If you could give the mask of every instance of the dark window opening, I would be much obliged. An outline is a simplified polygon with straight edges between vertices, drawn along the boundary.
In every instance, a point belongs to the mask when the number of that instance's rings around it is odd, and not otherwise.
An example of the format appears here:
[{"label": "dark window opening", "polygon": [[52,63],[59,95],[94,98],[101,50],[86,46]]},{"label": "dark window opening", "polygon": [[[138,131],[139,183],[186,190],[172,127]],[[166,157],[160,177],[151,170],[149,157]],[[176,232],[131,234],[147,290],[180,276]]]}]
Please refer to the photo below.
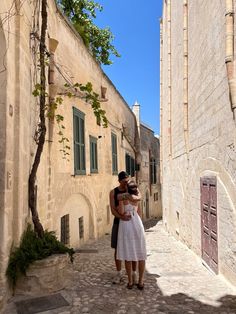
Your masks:
[{"label": "dark window opening", "polygon": [[69,243],[69,231],[70,233],[69,226],[69,214],[62,216],[61,219],[61,242],[66,245],[70,244]]},{"label": "dark window opening", "polygon": [[84,238],[84,223],[83,216],[79,218],[79,238],[82,239]]}]

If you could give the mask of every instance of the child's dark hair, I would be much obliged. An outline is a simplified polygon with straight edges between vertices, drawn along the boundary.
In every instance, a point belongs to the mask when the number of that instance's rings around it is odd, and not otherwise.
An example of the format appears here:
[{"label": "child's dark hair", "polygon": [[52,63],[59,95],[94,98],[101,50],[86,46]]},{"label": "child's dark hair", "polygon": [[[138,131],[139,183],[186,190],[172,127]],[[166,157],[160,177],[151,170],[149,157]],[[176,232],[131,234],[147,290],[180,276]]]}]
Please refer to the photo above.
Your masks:
[{"label": "child's dark hair", "polygon": [[137,185],[134,181],[130,181],[127,186],[128,188],[128,193],[131,194],[137,195],[138,193]]}]

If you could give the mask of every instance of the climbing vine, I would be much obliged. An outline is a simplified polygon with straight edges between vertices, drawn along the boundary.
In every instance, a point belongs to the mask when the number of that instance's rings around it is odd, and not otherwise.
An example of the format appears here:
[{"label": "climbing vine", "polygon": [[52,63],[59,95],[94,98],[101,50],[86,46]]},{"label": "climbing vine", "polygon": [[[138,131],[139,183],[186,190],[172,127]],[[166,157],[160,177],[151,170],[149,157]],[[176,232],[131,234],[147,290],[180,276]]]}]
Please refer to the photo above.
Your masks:
[{"label": "climbing vine", "polygon": [[45,55],[46,35],[48,15],[47,14],[47,0],[42,0],[41,3],[41,20],[42,18],[40,39],[39,56],[40,78],[40,82],[39,86],[41,91],[39,95],[39,121],[37,131],[37,147],[36,152],[31,170],[29,177],[28,188],[28,193],[29,207],[31,211],[32,216],[32,220],[34,225],[35,230],[40,238],[42,238],[44,234],[44,230],[42,225],[40,221],[36,205],[37,197],[36,186],[35,186],[37,171],[39,166],[42,153],[45,141],[46,131],[45,115],[46,101],[46,73]]},{"label": "climbing vine", "polygon": [[99,63],[106,65],[112,64],[110,57],[111,54],[117,57],[121,57],[118,52],[112,43],[114,39],[114,35],[111,33],[110,28],[107,27],[103,29],[94,24],[94,20],[96,17],[96,12],[97,10],[101,12],[104,8],[99,4],[91,0],[57,0],[58,5],[62,10],[65,15],[69,18],[75,28],[78,32],[82,38],[85,44]]},{"label": "climbing vine", "polygon": [[[106,117],[106,112],[101,107],[99,98],[99,94],[93,91],[93,87],[91,82],[87,82],[85,85],[80,83],[71,84],[65,83],[63,88],[65,88],[63,93],[61,93],[64,97],[73,98],[71,97],[83,99],[86,103],[90,104],[94,114],[97,119],[102,122],[102,125],[105,129],[108,125],[108,121]],[[55,119],[58,125],[59,130],[57,134],[58,134],[59,138],[59,143],[62,144],[62,148],[60,150],[63,155],[62,159],[67,159],[69,152],[70,148],[69,144],[69,140],[64,134],[65,127],[63,123],[64,119],[62,115],[57,113],[58,107],[63,104],[63,97],[59,95],[52,101],[49,102],[49,97],[48,93],[43,90],[43,86],[37,83],[32,93],[34,97],[40,97],[42,93],[48,99],[48,103],[45,103],[45,115],[50,119]],[[35,136],[35,140],[38,145],[39,142],[39,137],[41,129],[39,128],[36,132]]]},{"label": "climbing vine", "polygon": [[[29,177],[29,207],[31,211],[34,228],[39,237],[42,238],[44,234],[44,230],[39,218],[36,206],[37,202],[36,179],[38,169],[45,141],[46,133],[46,127],[45,118],[55,119],[58,124],[59,128],[58,134],[60,138],[59,141],[62,145],[61,151],[64,159],[68,157],[70,147],[68,143],[70,141],[64,135],[64,131],[65,127],[63,123],[64,117],[57,113],[58,106],[63,104],[63,97],[78,97],[85,100],[89,104],[90,104],[97,119],[102,122],[103,126],[107,128],[108,122],[105,112],[100,106],[99,95],[93,89],[91,82],[84,84],[79,83],[71,84],[65,83],[63,92],[52,100],[49,100],[49,96],[47,92],[46,79],[46,68],[48,65],[48,58],[49,54],[46,48],[46,35],[48,19],[47,8],[47,0],[41,0],[41,30],[40,35],[35,36],[39,41],[39,66],[40,82],[35,84],[33,95],[39,99],[39,121],[35,136],[37,147],[31,171]],[[106,64],[111,63],[108,59],[110,51],[114,51],[111,45],[105,46],[103,41],[103,46],[92,45],[92,41],[102,43],[99,39],[101,32],[96,33],[94,26],[91,21],[91,17],[96,17],[95,10],[102,7],[92,1],[83,0],[79,1],[75,0],[61,0],[59,3],[73,21],[75,26],[77,25],[78,29],[83,26],[85,38],[87,35],[89,39],[89,46],[92,50],[96,59]],[[94,29],[94,33],[90,32]]]}]

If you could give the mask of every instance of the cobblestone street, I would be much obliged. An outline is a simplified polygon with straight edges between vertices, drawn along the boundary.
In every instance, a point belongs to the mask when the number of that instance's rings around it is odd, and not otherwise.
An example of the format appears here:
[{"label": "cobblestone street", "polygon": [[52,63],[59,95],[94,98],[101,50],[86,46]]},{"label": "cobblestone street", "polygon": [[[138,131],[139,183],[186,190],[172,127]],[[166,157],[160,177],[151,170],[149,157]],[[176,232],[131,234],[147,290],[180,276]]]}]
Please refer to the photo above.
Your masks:
[{"label": "cobblestone street", "polygon": [[[113,251],[110,247],[110,235],[107,235],[95,243],[86,246],[82,252],[77,254],[73,267],[74,271],[67,289],[60,291],[61,295],[69,302],[69,306],[67,306],[40,313],[51,314],[58,313],[62,314],[77,313],[88,313],[92,314],[113,313],[119,314],[150,313],[224,313],[236,313],[236,292],[235,288],[226,282],[221,276],[217,276],[208,271],[202,264],[200,259],[187,248],[164,231],[162,226],[162,222],[150,221],[147,226],[146,233],[148,256],[145,279],[145,290],[139,291],[136,287],[131,290],[126,289],[126,279],[122,285],[115,285],[111,283],[114,272]],[[8,305],[5,314],[15,314],[16,312],[14,301],[19,300],[19,297],[15,297]]]}]

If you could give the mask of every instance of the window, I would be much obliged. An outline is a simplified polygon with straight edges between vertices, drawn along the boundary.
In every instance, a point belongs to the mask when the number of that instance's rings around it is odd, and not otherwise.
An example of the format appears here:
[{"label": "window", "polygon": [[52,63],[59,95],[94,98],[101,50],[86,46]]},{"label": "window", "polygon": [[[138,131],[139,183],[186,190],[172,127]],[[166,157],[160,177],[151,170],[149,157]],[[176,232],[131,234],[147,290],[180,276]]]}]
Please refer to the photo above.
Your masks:
[{"label": "window", "polygon": [[156,168],[156,162],[154,158],[151,158],[150,161],[150,182],[151,184],[155,184],[157,183]]},{"label": "window", "polygon": [[158,192],[154,193],[154,200],[155,202],[158,201]]},{"label": "window", "polygon": [[97,173],[98,171],[97,153],[97,139],[91,136],[90,137],[90,172],[93,173]]},{"label": "window", "polygon": [[112,150],[112,174],[116,174],[118,173],[117,160],[117,136],[113,133],[111,134]]},{"label": "window", "polygon": [[62,216],[61,219],[61,242],[66,245],[69,244],[69,214]]},{"label": "window", "polygon": [[84,113],[75,108],[73,108],[73,118],[74,138],[74,164],[75,174],[84,174],[86,173],[85,162],[85,146],[84,125]]},{"label": "window", "polygon": [[126,161],[126,172],[132,177],[134,177],[135,173],[135,162],[134,158],[130,156],[130,155],[126,153],[125,159]]},{"label": "window", "polygon": [[84,238],[84,225],[83,216],[79,218],[79,238],[82,239]]}]

